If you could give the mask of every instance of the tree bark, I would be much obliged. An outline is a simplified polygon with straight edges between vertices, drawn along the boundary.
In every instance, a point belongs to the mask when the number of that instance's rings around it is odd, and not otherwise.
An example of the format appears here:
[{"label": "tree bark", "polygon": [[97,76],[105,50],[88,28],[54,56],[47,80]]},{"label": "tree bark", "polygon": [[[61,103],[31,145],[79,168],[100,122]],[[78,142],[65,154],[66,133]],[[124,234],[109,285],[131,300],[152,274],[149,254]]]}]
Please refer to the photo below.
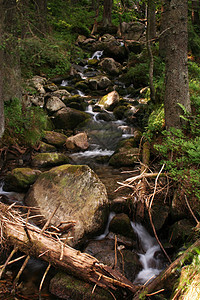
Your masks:
[{"label": "tree bark", "polygon": [[103,26],[106,27],[110,27],[108,26],[112,25],[112,8],[113,0],[104,0],[104,4],[103,17]]},{"label": "tree bark", "polygon": [[180,128],[182,124],[180,116],[183,112],[179,105],[179,103],[184,106],[189,113],[191,110],[190,103],[189,90],[188,77],[187,56],[188,46],[187,48],[188,40],[187,24],[188,20],[187,18],[188,14],[188,0],[165,0],[165,12],[166,16],[167,24],[166,24],[169,29],[166,34],[166,63],[165,86],[164,106],[165,108],[165,123],[167,130],[171,127]]},{"label": "tree bark", "polygon": [[[3,90],[3,74],[2,70],[3,62],[3,50],[4,49],[0,48],[0,67],[1,65],[0,72],[0,138],[1,138],[4,132],[4,107]],[[3,30],[2,31],[3,23],[2,21],[3,17],[3,13],[2,0],[0,3],[0,45],[3,45],[3,40],[2,36]]]},{"label": "tree bark", "polygon": [[151,47],[152,43],[151,40],[156,37],[155,15],[155,5],[153,1],[152,0],[148,0],[147,9],[147,31],[146,35],[147,45],[148,55],[150,60],[149,67],[149,77],[150,93],[150,97],[153,103],[154,101],[155,103],[155,90],[153,80],[154,64],[154,60],[152,51]]},{"label": "tree bark", "polygon": [[100,286],[106,289],[110,288],[114,290],[118,288],[122,288],[133,293],[137,291],[138,287],[134,285],[119,272],[101,263],[95,258],[88,254],[83,253],[68,246],[59,239],[54,238],[49,233],[45,232],[33,225],[28,223],[28,218],[25,220],[20,217],[20,215],[15,213],[14,210],[10,209],[4,204],[0,203],[0,208],[1,240],[3,239],[6,243],[6,245],[10,244],[16,247],[21,251],[27,254],[27,255],[42,259],[52,264],[53,266],[58,267],[68,272],[85,281],[91,282]]}]

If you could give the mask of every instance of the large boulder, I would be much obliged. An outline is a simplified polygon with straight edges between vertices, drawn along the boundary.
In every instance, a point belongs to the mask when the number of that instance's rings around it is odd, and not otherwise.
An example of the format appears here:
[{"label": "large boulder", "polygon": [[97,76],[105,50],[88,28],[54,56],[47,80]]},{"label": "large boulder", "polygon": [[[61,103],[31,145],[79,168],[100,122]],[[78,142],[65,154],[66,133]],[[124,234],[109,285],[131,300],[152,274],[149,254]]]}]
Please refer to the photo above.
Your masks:
[{"label": "large boulder", "polygon": [[46,92],[44,88],[45,83],[46,85],[47,80],[46,78],[39,76],[34,76],[30,81],[31,85],[32,83],[33,85],[36,89],[39,94],[44,95]]},{"label": "large boulder", "polygon": [[50,114],[51,112],[51,114],[58,111],[59,110],[66,107],[66,106],[58,97],[54,96],[53,96],[49,98],[48,97],[47,103],[46,101],[45,107]]},{"label": "large boulder", "polygon": [[65,143],[67,139],[67,136],[61,133],[52,131],[45,131],[45,134],[43,138],[44,142],[45,142],[52,145],[56,147],[62,147]]},{"label": "large boulder", "polygon": [[56,112],[53,117],[53,120],[52,120],[56,128],[61,129],[69,130],[70,129],[74,129],[80,124],[85,121],[89,120],[91,118],[90,115],[84,112],[82,112],[72,108],[66,107]]},{"label": "large boulder", "polygon": [[139,150],[138,148],[128,147],[123,147],[119,149],[110,157],[109,164],[116,167],[127,166],[131,166],[135,165],[136,162],[138,162],[139,154]]},{"label": "large boulder", "polygon": [[[102,263],[112,267],[112,268],[116,268],[123,274],[131,281],[133,282],[136,277],[136,276],[142,268],[141,264],[139,260],[139,256],[135,252],[128,249],[126,249],[124,245],[119,245],[119,241],[117,240],[118,244],[117,251],[115,249],[115,239],[111,240],[106,238],[107,239],[101,240],[96,240],[89,242],[89,243],[84,251],[85,252],[93,256],[98,259]],[[117,255],[117,259],[116,261],[116,257]]]},{"label": "large boulder", "polygon": [[102,106],[106,109],[108,109],[108,110],[113,108],[119,101],[120,100],[119,95],[116,91],[113,91],[108,94],[102,97],[98,103],[97,104],[97,105]]},{"label": "large boulder", "polygon": [[77,150],[86,150],[89,146],[87,135],[84,131],[83,133],[76,134],[75,136],[72,136],[67,139],[65,145],[68,150],[76,151]]},{"label": "large boulder", "polygon": [[54,295],[60,299],[68,299],[66,300],[72,299],[76,300],[80,299],[97,300],[112,300],[113,298],[109,292],[97,286],[95,289],[95,293],[93,294],[90,292],[93,290],[94,286],[93,284],[84,282],[74,277],[62,272],[59,272],[51,279],[50,284],[50,292]]},{"label": "large boulder", "polygon": [[100,75],[99,75],[95,77],[93,77],[88,79],[87,82],[90,88],[94,90],[103,90],[110,86],[111,86],[111,82],[109,78],[108,80],[108,77]]},{"label": "large boulder", "polygon": [[56,152],[52,153],[40,153],[35,155],[32,159],[32,166],[35,167],[41,168],[52,167],[68,163],[70,163],[70,160],[68,156],[62,153],[59,153]]},{"label": "large boulder", "polygon": [[75,221],[75,226],[67,233],[73,239],[69,239],[68,244],[73,246],[82,241],[84,237],[100,230],[104,223],[105,223],[108,200],[105,187],[94,172],[87,165],[72,165],[68,164],[53,168],[50,170],[41,174],[38,179],[28,192],[25,202],[28,206],[35,206],[39,208],[40,212],[44,217],[47,220],[54,210],[58,207],[57,211],[51,221],[54,226],[58,226],[62,222]]},{"label": "large boulder", "polygon": [[112,75],[118,75],[120,72],[121,67],[122,67],[120,63],[116,62],[113,58],[104,58],[99,64],[105,72],[106,72]]},{"label": "large boulder", "polygon": [[139,22],[129,22],[131,23],[122,22],[122,24],[120,26],[120,31],[122,35],[125,39],[126,40],[133,40],[138,41],[142,36],[145,30],[145,24],[143,24]]},{"label": "large boulder", "polygon": [[103,52],[105,56],[113,58],[117,61],[122,62],[127,58],[128,54],[127,50],[125,49],[124,45],[121,41],[115,40],[117,39],[113,36],[109,34],[104,34],[106,35],[102,36],[101,40],[95,42],[91,44],[88,44],[88,48],[89,47],[93,49],[93,51],[103,51],[101,50],[105,51]]},{"label": "large boulder", "polygon": [[41,171],[32,169],[30,168],[14,168],[5,178],[5,182],[4,189],[6,190],[20,192],[28,190],[28,189],[36,180],[41,173]]}]

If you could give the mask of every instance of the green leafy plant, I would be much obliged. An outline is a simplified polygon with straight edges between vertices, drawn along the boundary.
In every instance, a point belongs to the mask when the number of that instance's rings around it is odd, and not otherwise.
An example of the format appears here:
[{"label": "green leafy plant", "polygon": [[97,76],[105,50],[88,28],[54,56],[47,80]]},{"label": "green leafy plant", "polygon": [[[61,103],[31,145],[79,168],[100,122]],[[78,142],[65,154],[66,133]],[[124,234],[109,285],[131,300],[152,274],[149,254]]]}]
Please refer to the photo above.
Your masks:
[{"label": "green leafy plant", "polygon": [[15,99],[5,103],[5,114],[6,128],[3,139],[7,143],[15,144],[13,143],[22,144],[28,146],[34,146],[40,140],[43,135],[44,130],[47,128],[48,121],[47,116],[44,112],[40,107],[24,107],[19,99],[15,97]]}]

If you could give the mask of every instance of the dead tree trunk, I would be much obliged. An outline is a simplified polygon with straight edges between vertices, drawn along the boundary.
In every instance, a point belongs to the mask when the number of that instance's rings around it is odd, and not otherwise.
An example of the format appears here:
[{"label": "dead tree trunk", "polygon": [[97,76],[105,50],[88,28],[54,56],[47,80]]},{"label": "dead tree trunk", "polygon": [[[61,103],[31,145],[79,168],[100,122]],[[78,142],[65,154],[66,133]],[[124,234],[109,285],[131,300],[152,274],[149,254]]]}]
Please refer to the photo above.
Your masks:
[{"label": "dead tree trunk", "polygon": [[137,291],[138,287],[134,285],[120,273],[112,268],[100,263],[97,259],[85,253],[83,253],[68,246],[58,238],[53,238],[51,234],[46,231],[44,231],[33,225],[28,223],[28,216],[25,220],[15,213],[13,210],[1,203],[0,204],[0,208],[1,240],[4,240],[8,244],[15,246],[21,251],[27,254],[27,255],[42,259],[50,263],[54,266],[62,269],[85,281],[91,282],[106,289],[110,288],[114,290],[120,287],[133,293]]}]

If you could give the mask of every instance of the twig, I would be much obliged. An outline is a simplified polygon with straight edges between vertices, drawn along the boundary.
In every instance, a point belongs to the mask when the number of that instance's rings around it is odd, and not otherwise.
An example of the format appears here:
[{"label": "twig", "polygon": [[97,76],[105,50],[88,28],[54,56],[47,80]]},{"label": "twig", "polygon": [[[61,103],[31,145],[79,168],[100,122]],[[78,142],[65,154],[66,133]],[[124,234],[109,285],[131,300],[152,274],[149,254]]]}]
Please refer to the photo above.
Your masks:
[{"label": "twig", "polygon": [[155,195],[156,192],[158,179],[165,165],[166,164],[163,164],[156,178],[155,183],[153,195],[152,197],[149,205],[149,209],[151,210],[152,205]]},{"label": "twig", "polygon": [[14,254],[17,252],[18,248],[19,247],[14,247],[14,248],[7,259],[4,265],[3,266],[2,270],[0,272],[0,280],[1,278],[3,273],[6,267]]},{"label": "twig", "polygon": [[115,234],[115,269],[117,266],[117,237]]},{"label": "twig", "polygon": [[146,296],[152,296],[164,291],[164,289],[162,289],[160,290],[150,294],[146,294]]},{"label": "twig", "polygon": [[43,234],[41,233],[45,233],[44,232],[49,225],[56,212],[60,205],[59,203],[58,205],[54,210],[45,224],[40,233],[41,236]]},{"label": "twig", "polygon": [[42,287],[47,274],[51,266],[51,263],[49,263],[42,278],[39,288],[39,295],[41,293]]},{"label": "twig", "polygon": [[194,214],[191,208],[187,199],[187,197],[185,194],[185,200],[190,212],[191,212],[191,213],[197,224],[197,226],[198,226],[200,222],[198,220]]},{"label": "twig", "polygon": [[[17,258],[11,261],[9,261],[7,265],[10,265],[24,258],[25,257],[27,256],[25,255],[22,256]],[[1,269],[4,265],[1,265],[3,266],[0,266]]]},{"label": "twig", "polygon": [[20,269],[13,283],[14,288],[14,290],[20,277],[28,262],[30,258],[30,256],[28,255],[25,260]]}]

